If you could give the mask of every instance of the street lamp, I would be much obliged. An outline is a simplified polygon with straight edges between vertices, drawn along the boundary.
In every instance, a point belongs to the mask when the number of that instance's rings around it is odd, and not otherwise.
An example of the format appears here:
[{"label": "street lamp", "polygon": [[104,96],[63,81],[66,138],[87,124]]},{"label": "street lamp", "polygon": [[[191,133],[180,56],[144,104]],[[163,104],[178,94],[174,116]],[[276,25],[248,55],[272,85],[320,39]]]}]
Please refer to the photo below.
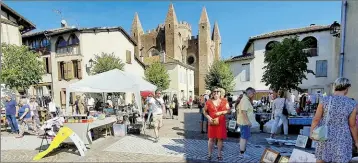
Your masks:
[{"label": "street lamp", "polygon": [[331,23],[330,30],[330,35],[331,33],[333,37],[338,37],[339,39],[340,35],[340,24],[336,21],[334,21],[332,25]]}]

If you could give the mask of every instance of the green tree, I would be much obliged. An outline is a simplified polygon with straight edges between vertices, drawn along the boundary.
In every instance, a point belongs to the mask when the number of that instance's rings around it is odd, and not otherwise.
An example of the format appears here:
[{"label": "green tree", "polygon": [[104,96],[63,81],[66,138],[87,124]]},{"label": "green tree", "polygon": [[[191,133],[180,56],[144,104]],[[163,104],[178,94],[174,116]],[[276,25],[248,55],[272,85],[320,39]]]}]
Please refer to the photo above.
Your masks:
[{"label": "green tree", "polygon": [[210,68],[205,78],[206,88],[210,90],[214,87],[219,87],[225,89],[226,92],[230,92],[233,90],[234,86],[234,77],[232,72],[230,69],[229,65],[223,61],[218,60],[220,61],[215,61]]},{"label": "green tree", "polygon": [[114,53],[109,54],[107,53],[103,53],[103,51],[101,55],[95,55],[95,58],[93,67],[91,71],[92,74],[97,74],[109,71],[115,69],[124,70],[125,63],[123,63],[121,59],[118,57],[114,55]]},{"label": "green tree", "polygon": [[294,90],[303,91],[299,86],[302,82],[303,79],[307,79],[306,74],[310,73],[314,74],[313,70],[309,70],[307,66],[309,54],[306,53],[302,50],[306,47],[305,43],[298,40],[298,36],[294,36],[296,37],[285,38],[282,42],[274,44],[271,50],[265,52],[265,56],[264,63],[266,64],[264,67],[264,72],[262,80],[266,86],[270,86],[270,89],[275,90],[285,90],[289,91]]},{"label": "green tree", "polygon": [[169,88],[169,85],[170,81],[168,72],[164,65],[163,66],[160,62],[156,62],[152,64],[145,70],[145,79],[158,87],[158,89],[165,90]]},{"label": "green tree", "polygon": [[20,46],[7,44],[3,43],[2,46],[2,52],[3,54],[1,60],[2,60],[1,77],[1,82],[7,85],[13,89],[22,89],[26,90],[28,88],[32,85],[37,84],[42,80],[42,76],[45,72],[45,66],[43,61],[39,59],[39,54],[31,50],[26,46]]}]

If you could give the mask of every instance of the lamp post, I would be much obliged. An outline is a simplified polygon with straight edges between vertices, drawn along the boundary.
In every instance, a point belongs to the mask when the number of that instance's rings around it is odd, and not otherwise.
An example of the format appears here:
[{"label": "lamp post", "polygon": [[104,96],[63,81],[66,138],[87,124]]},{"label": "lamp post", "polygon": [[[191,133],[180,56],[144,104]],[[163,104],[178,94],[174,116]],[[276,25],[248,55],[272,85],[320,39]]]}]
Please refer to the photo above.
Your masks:
[{"label": "lamp post", "polygon": [[336,22],[338,21],[334,21],[332,25],[331,23],[330,29],[330,33],[333,37],[337,37],[340,38],[340,24]]}]

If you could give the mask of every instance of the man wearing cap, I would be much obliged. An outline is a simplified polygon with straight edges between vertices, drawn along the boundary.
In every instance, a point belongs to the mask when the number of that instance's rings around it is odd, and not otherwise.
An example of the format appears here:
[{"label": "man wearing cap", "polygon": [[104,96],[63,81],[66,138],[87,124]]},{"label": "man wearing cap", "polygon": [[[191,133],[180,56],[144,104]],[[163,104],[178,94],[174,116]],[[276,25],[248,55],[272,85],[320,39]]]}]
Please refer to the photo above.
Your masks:
[{"label": "man wearing cap", "polygon": [[17,121],[16,117],[17,113],[17,105],[16,101],[11,98],[11,97],[7,95],[5,98],[6,100],[5,109],[6,107],[6,118],[11,128],[11,133],[14,134],[18,134],[19,132],[18,124]]}]

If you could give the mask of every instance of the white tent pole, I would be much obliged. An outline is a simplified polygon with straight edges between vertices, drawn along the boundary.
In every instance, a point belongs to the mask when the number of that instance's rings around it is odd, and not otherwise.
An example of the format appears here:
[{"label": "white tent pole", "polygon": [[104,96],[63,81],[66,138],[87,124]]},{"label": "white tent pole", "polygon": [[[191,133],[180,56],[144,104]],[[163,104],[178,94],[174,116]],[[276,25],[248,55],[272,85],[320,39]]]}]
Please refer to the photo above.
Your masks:
[{"label": "white tent pole", "polygon": [[70,98],[70,89],[67,88],[66,93],[66,102],[65,115],[69,115],[68,116],[72,115],[72,108],[71,110],[69,106]]}]

